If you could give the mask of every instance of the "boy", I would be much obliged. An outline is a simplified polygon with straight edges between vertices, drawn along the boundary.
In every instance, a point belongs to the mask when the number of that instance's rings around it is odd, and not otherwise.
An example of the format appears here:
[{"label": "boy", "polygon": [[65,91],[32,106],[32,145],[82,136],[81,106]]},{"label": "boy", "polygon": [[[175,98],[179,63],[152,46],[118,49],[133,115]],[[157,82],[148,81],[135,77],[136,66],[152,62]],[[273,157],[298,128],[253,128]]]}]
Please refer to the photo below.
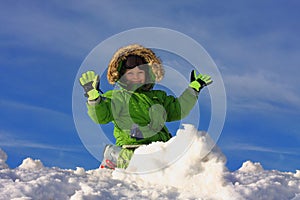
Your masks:
[{"label": "boy", "polygon": [[160,61],[153,51],[138,44],[134,44],[119,49],[114,55],[109,64],[107,76],[109,83],[118,85],[120,89],[109,91],[101,95],[99,93],[99,76],[92,71],[85,72],[80,79],[80,83],[83,87],[88,98],[87,106],[89,115],[95,123],[104,124],[110,122],[114,122],[114,136],[116,139],[116,145],[106,145],[104,152],[104,158],[101,164],[101,168],[126,168],[128,165],[135,148],[143,144],[147,144],[157,141],[167,141],[172,137],[164,123],[167,122],[179,120],[187,116],[196,103],[200,90],[204,87],[212,82],[210,76],[206,75],[197,74],[192,70],[190,86],[177,98],[167,95],[163,90],[153,90],[155,83],[163,79],[164,73],[163,67]]}]

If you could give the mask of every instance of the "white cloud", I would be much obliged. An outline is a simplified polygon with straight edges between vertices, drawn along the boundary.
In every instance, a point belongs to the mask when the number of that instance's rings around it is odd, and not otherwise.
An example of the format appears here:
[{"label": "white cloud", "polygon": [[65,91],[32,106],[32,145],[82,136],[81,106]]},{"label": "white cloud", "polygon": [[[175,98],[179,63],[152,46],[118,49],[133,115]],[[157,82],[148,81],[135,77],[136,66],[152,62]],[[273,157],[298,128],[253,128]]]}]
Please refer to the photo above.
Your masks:
[{"label": "white cloud", "polygon": [[63,118],[71,119],[71,116],[65,113],[47,108],[34,105],[26,104],[22,102],[18,101],[8,100],[0,100],[1,106],[8,108],[6,107],[8,107],[12,109],[21,110],[26,110],[32,113],[42,113],[46,115],[55,115],[56,117]]},{"label": "white cloud", "polygon": [[[66,135],[74,132],[74,125],[72,115],[56,110],[44,107],[33,105],[35,104],[26,104],[20,101],[6,100],[0,100],[0,107],[2,111],[3,121],[2,119],[3,124],[8,123],[5,127],[11,127],[8,129],[16,128],[19,130],[24,130],[24,129],[28,130],[28,128],[32,126],[35,130],[44,131],[36,134],[45,134],[48,130],[54,131],[53,135],[58,135],[63,131]],[[17,127],[9,125],[11,124],[18,124]],[[59,135],[63,138],[65,136]]]},{"label": "white cloud", "polygon": [[224,78],[227,91],[227,96],[233,105],[237,108],[254,108],[266,110],[296,111],[300,108],[300,97],[298,93],[289,85],[284,80],[280,81],[280,77],[270,79],[262,73],[255,73],[251,74],[245,74],[239,75],[237,74],[225,75]]},{"label": "white cloud", "polygon": [[[79,152],[78,148],[77,148],[73,146],[72,147],[64,145],[65,146],[55,145],[51,145],[39,142],[36,142],[23,139],[22,138],[20,135],[22,135],[22,134],[10,131],[0,130],[0,147],[10,147],[15,149],[18,148],[27,148],[42,149],[49,150],[62,151],[75,152]],[[19,137],[16,136],[19,135]]]},{"label": "white cloud", "polygon": [[233,143],[235,144],[228,145],[224,145],[223,148],[225,150],[243,151],[255,151],[259,152],[268,153],[282,154],[298,156],[300,155],[299,150],[300,149],[290,149],[286,148],[284,149],[280,149],[273,147],[272,148],[270,147],[261,146],[245,143]]},{"label": "white cloud", "polygon": [[[2,18],[1,23],[6,25],[5,29],[1,30],[2,34],[9,35],[11,39],[6,39],[4,45],[9,46],[22,47],[39,49],[45,51],[51,51],[63,53],[67,55],[73,55],[78,56],[87,49],[93,48],[91,41],[97,42],[100,36],[104,37],[100,31],[101,23],[98,28],[88,23],[84,23],[82,18],[78,17],[82,14],[85,15],[86,13],[79,12],[75,14],[68,8],[68,4],[64,5],[65,4],[55,5],[57,4],[48,3],[42,6],[38,3],[31,2],[25,5],[11,5],[7,4],[1,11],[6,18]],[[50,6],[56,7],[56,9],[50,9],[46,6],[52,7]],[[68,17],[68,15],[73,15],[73,17]],[[94,27],[98,30],[96,33]]]}]

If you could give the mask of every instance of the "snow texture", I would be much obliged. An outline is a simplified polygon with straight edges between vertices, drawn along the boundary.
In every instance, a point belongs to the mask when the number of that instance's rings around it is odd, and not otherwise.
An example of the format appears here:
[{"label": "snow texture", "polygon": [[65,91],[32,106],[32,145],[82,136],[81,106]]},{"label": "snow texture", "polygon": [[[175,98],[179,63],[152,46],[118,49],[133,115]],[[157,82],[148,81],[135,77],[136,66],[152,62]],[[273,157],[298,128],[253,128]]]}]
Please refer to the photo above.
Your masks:
[{"label": "snow texture", "polygon": [[201,199],[209,200],[238,199],[263,200],[267,199],[290,200],[300,200],[300,170],[294,172],[282,172],[274,170],[264,170],[260,163],[254,163],[248,160],[242,164],[241,168],[233,172],[228,171],[225,166],[226,158],[218,148],[214,146],[207,133],[198,131],[192,125],[185,125],[183,129],[178,130],[177,135],[166,143],[158,142],[138,148],[135,153],[128,168],[124,170],[118,169],[114,170],[102,169],[86,170],[80,166],[75,169],[62,169],[55,167],[49,168],[44,166],[41,161],[30,158],[26,158],[18,168],[11,169],[6,165],[7,155],[0,149],[0,200],[13,199],[17,200],[54,199],[62,200],[66,199],[77,200],[82,199],[86,200],[111,199]]},{"label": "snow texture", "polygon": [[0,149],[0,170],[3,169],[9,168],[8,167],[7,163],[6,165],[7,156],[5,152]]}]

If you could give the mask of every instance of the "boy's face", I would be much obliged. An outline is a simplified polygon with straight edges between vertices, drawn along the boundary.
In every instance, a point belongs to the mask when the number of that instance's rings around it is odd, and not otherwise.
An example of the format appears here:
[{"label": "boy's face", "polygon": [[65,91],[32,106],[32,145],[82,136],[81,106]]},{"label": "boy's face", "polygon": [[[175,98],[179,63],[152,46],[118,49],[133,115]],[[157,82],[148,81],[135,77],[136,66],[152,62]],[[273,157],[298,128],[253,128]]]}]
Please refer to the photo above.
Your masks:
[{"label": "boy's face", "polygon": [[131,69],[127,69],[127,70],[124,75],[127,82],[127,83],[132,84],[144,84],[146,80],[145,80],[146,78],[145,71],[138,68],[139,67],[135,67]]}]

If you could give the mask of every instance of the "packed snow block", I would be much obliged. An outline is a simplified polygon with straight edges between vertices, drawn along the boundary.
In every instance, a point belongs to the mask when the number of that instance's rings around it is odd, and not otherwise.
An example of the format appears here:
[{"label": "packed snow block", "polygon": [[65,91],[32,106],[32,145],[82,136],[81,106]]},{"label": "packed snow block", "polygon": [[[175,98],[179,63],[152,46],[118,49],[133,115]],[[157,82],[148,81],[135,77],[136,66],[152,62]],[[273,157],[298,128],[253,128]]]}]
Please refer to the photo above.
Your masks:
[{"label": "packed snow block", "polygon": [[9,168],[8,167],[8,165],[6,163],[7,159],[7,155],[0,147],[0,170],[3,169]]}]

